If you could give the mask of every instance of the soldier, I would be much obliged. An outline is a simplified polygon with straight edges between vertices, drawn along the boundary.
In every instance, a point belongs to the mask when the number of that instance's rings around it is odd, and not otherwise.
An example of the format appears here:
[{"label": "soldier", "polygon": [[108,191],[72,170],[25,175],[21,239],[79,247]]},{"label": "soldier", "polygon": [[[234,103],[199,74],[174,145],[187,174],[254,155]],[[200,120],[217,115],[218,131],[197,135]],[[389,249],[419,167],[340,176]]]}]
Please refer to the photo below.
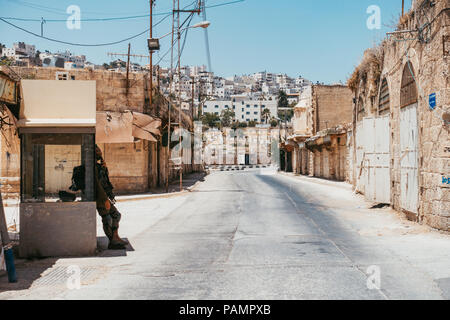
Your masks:
[{"label": "soldier", "polygon": [[101,150],[96,144],[96,158],[95,171],[96,193],[96,202],[97,210],[102,219],[103,227],[105,233],[109,240],[108,249],[124,249],[128,243],[120,238],[118,234],[119,222],[121,218],[121,214],[114,205],[115,201],[115,196],[113,192],[113,187],[109,179],[109,173],[104,160],[103,159]]}]

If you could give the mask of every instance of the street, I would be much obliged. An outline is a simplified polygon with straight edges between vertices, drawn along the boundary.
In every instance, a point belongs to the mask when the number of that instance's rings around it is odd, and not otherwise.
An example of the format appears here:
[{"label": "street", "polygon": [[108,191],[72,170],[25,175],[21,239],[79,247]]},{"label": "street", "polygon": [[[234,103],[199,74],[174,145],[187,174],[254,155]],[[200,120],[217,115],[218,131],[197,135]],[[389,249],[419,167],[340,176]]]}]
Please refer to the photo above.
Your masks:
[{"label": "street", "polygon": [[[374,209],[358,195],[353,194],[348,184],[282,174],[265,174],[257,169],[235,172],[213,172],[191,192],[168,198],[121,202],[117,205],[122,214],[120,234],[131,242],[128,251],[101,251],[95,258],[49,259],[26,262],[17,268],[19,283],[9,285],[4,275],[0,277],[0,299],[298,299],[450,299],[450,246],[449,235],[403,219],[389,208]],[[70,287],[70,266],[77,266],[81,272],[81,288]],[[368,284],[373,270],[379,270],[379,287]],[[99,245],[106,247],[100,221],[98,220]]]}]

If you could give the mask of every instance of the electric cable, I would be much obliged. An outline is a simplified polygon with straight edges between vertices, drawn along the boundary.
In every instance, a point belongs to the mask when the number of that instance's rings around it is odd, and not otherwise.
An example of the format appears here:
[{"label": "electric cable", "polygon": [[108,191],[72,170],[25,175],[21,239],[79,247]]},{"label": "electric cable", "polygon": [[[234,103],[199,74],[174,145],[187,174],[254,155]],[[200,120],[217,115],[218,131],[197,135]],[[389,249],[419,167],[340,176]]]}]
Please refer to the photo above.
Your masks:
[{"label": "electric cable", "polygon": [[[75,43],[64,41],[43,36],[40,35],[7,21],[3,18],[0,18],[0,21],[2,21],[7,24],[22,31],[32,35],[39,38],[54,42],[68,45],[86,47],[93,47],[108,46],[117,44],[131,40],[136,38],[148,32],[149,32],[150,28],[148,28],[142,32],[122,40],[112,42],[108,43],[96,44],[85,44]],[[157,26],[170,16],[170,15],[171,14],[167,15],[154,25],[153,27]]]}]

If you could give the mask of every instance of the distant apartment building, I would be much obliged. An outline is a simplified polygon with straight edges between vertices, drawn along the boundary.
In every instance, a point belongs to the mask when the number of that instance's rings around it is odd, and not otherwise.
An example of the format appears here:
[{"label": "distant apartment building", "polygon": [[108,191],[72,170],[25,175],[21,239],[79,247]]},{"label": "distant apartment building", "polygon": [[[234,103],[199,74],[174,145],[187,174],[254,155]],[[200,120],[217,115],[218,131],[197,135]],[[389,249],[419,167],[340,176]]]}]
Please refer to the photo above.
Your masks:
[{"label": "distant apartment building", "polygon": [[253,121],[259,123],[264,122],[264,119],[262,119],[262,114],[265,109],[268,109],[270,112],[270,117],[276,117],[278,109],[277,106],[277,101],[271,101],[267,100],[265,101],[252,100],[248,100],[232,101],[234,100],[224,101],[206,101],[203,106],[203,113],[212,113],[220,116],[224,110],[232,110],[235,114],[234,120],[241,122],[248,122]]}]

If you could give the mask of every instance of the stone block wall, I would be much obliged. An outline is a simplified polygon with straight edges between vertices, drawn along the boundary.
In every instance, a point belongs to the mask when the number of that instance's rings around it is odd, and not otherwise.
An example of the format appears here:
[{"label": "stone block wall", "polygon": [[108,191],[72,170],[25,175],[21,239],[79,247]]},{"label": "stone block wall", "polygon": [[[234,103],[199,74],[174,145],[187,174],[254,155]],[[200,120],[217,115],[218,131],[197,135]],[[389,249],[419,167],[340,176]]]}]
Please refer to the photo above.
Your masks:
[{"label": "stone block wall", "polygon": [[[445,183],[445,178],[450,176],[450,131],[449,124],[442,119],[444,112],[450,112],[450,85],[449,54],[444,51],[450,47],[450,43],[445,41],[445,36],[450,35],[450,13],[448,9],[449,2],[445,0],[438,0],[433,7],[426,6],[424,11],[418,10],[414,15],[410,12],[405,23],[399,29],[416,29],[425,17],[424,13],[433,19],[432,25],[421,34],[422,40],[397,41],[393,39],[387,39],[380,45],[384,53],[382,63],[381,74],[378,79],[369,79],[378,73],[369,72],[367,82],[380,84],[385,77],[389,86],[390,108],[390,154],[391,206],[395,209],[406,213],[408,217],[441,230],[450,231],[450,184]],[[418,198],[419,203],[417,216],[404,211],[401,204],[402,175],[401,166],[402,156],[400,137],[401,93],[403,72],[409,61],[414,72],[418,96],[417,120],[418,132],[418,164],[419,170],[418,183],[419,187]],[[372,99],[366,86],[360,84],[354,93],[357,98],[361,97],[367,103],[372,102],[371,107],[366,115],[377,117],[376,109],[379,97]],[[433,93],[437,93],[437,104],[434,110],[429,107],[429,96]],[[415,8],[419,7],[422,1],[415,1]]]}]

